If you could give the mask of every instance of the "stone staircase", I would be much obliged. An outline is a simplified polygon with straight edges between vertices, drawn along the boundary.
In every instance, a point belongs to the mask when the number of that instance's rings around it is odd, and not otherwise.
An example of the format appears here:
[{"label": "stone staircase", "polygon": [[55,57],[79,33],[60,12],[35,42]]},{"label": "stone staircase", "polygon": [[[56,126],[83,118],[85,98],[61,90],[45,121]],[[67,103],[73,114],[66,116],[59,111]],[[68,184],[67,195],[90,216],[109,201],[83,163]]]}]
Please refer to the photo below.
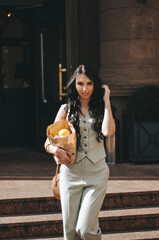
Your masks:
[{"label": "stone staircase", "polygon": [[[144,191],[142,192],[110,193],[106,195],[99,217],[100,225],[103,234],[102,236],[102,240],[114,240],[152,239],[159,239],[159,191]],[[55,239],[62,240],[63,233],[62,224],[62,220],[60,202],[53,197],[43,197],[41,198],[8,199],[0,200],[0,239]]]}]

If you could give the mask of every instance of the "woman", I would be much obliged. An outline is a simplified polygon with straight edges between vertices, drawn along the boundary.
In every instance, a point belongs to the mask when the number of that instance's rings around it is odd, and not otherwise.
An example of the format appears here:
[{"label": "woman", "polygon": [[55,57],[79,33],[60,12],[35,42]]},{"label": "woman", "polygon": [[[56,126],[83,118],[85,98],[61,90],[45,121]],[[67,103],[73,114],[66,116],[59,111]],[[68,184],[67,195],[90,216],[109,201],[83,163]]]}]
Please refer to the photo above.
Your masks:
[{"label": "woman", "polygon": [[54,155],[55,160],[61,164],[60,173],[60,188],[62,212],[63,217],[64,239],[67,240],[78,240],[82,239],[87,240],[97,240],[101,239],[101,232],[98,221],[98,216],[106,193],[107,183],[109,175],[109,170],[105,160],[105,151],[103,141],[103,136],[112,136],[115,132],[115,125],[112,114],[109,97],[110,97],[110,91],[107,85],[102,86],[101,81],[93,69],[85,65],[80,65],[75,71],[67,86],[68,94],[68,102],[60,107],[54,122],[64,119],[68,119],[73,125],[76,130],[77,138],[77,152],[76,159],[74,164],[69,164],[71,153],[51,145],[48,139],[46,140],[45,145],[46,151]]}]

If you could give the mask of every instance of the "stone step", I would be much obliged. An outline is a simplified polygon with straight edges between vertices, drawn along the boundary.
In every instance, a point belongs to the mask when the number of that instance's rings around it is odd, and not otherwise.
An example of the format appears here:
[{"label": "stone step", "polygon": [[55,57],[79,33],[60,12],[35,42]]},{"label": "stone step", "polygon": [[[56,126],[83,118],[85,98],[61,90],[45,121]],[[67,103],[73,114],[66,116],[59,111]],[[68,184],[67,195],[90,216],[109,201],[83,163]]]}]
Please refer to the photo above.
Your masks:
[{"label": "stone step", "polygon": [[[43,237],[41,236],[50,237],[48,236],[60,237],[63,235],[62,224],[62,218],[61,214],[44,214],[40,215],[16,216],[12,217],[4,216],[0,218],[0,233],[1,239],[8,239],[19,238],[21,239],[25,237]],[[159,207],[153,208],[144,208],[120,210],[108,210],[100,212],[99,220],[101,229],[103,233],[111,233],[128,231],[138,231],[159,230]]]},{"label": "stone step", "polygon": [[[0,215],[18,215],[34,213],[47,213],[52,212],[57,213],[61,212],[61,208],[60,201],[55,199],[54,197],[40,197],[38,198],[28,198],[10,199],[0,200]],[[102,208],[103,210],[110,209],[132,208],[145,207],[155,207],[159,206],[159,191],[146,191],[144,192],[135,192],[111,193],[107,194],[104,200]]]},{"label": "stone step", "polygon": [[[144,231],[130,232],[118,233],[106,234],[102,234],[102,236],[101,240],[136,240],[154,240],[159,239],[159,231],[157,230],[151,230],[149,231]],[[41,238],[25,238],[25,240],[64,240],[64,238],[62,237],[55,238],[53,237],[45,237]]]}]

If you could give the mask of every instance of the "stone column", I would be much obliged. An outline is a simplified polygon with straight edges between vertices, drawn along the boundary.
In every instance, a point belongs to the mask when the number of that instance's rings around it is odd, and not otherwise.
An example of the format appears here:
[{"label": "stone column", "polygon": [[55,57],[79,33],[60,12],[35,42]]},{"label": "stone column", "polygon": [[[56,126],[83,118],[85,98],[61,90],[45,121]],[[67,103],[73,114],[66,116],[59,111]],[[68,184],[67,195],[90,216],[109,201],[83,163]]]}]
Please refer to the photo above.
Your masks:
[{"label": "stone column", "polygon": [[153,0],[128,0],[99,0],[99,10],[100,44],[100,71],[99,71],[101,79],[110,86],[112,95],[117,96],[127,96],[135,89],[141,86],[149,84],[159,84],[159,11],[159,1]]}]

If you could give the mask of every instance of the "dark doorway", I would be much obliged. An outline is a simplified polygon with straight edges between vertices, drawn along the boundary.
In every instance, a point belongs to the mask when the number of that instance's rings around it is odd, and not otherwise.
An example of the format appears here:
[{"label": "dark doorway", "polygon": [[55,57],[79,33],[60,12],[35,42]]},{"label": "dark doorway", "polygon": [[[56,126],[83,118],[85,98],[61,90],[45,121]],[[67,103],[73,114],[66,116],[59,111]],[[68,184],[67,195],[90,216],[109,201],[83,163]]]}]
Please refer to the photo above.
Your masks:
[{"label": "dark doorway", "polygon": [[22,13],[18,11],[12,9],[0,8],[0,147],[33,147],[35,139],[32,132],[34,128],[35,123],[34,108],[35,107],[34,103],[33,84],[31,75],[30,58],[31,60],[30,48],[30,44],[29,35],[27,29],[19,17]]},{"label": "dark doorway", "polygon": [[[56,114],[61,104],[65,99],[60,100],[59,93],[59,64],[66,68],[67,64],[66,41],[66,11],[65,0],[44,0],[35,5],[31,4],[26,6],[21,4],[16,6],[17,1],[12,6],[4,7],[0,6],[0,148],[9,147],[14,147],[31,148],[40,151],[44,150],[43,146],[46,136],[46,127],[53,122]],[[65,85],[68,77],[68,71],[62,73],[63,81],[63,85]]]}]

